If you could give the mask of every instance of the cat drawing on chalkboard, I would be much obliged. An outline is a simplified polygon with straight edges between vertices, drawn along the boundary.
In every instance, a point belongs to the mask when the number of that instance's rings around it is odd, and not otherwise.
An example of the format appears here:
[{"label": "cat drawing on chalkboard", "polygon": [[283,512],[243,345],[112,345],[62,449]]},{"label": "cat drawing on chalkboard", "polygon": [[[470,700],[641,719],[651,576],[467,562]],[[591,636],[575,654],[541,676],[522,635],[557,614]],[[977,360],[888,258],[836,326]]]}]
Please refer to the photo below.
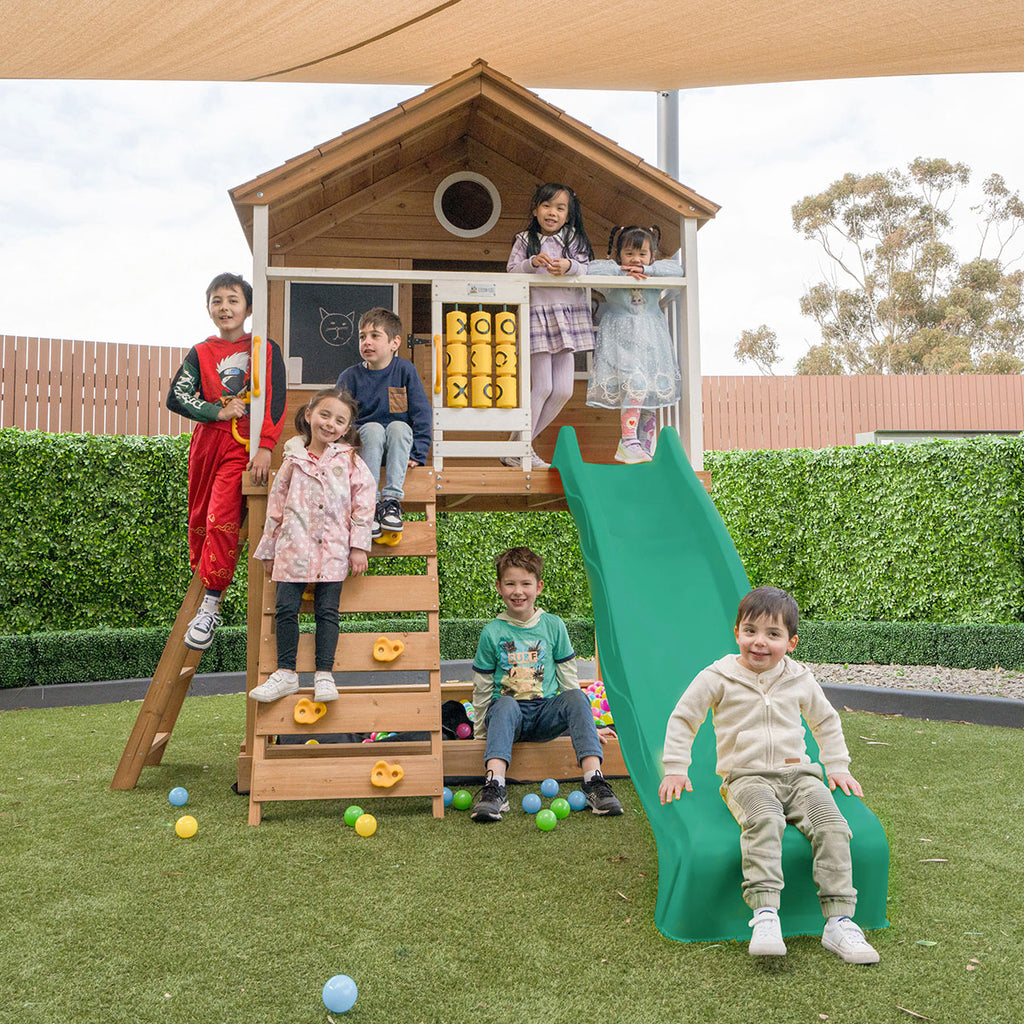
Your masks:
[{"label": "cat drawing on chalkboard", "polygon": [[354,311],[347,314],[330,312],[321,307],[319,307],[320,317],[319,333],[324,342],[333,347],[342,347],[354,341],[356,336]]}]

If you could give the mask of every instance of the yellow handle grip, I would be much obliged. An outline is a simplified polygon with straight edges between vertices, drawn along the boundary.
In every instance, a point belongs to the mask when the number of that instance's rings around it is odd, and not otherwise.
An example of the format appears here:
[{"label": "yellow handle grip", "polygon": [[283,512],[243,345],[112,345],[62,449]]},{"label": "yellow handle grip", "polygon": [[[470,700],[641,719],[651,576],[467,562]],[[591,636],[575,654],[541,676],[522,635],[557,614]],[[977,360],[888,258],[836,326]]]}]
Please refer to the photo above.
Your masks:
[{"label": "yellow handle grip", "polygon": [[435,394],[441,394],[442,388],[442,360],[441,341],[442,339],[440,334],[434,334],[434,341],[435,359],[436,369],[434,391]]},{"label": "yellow handle grip", "polygon": [[244,438],[239,434],[237,426],[237,419],[233,418],[231,421],[231,430],[233,438],[249,453],[250,447],[250,442],[248,438]]},{"label": "yellow handle grip", "polygon": [[260,355],[260,348],[262,344],[262,339],[258,336],[254,336],[252,340],[253,347],[252,358],[253,364],[251,378],[251,392],[253,396],[259,397],[261,393],[259,373],[259,369],[261,364]]}]

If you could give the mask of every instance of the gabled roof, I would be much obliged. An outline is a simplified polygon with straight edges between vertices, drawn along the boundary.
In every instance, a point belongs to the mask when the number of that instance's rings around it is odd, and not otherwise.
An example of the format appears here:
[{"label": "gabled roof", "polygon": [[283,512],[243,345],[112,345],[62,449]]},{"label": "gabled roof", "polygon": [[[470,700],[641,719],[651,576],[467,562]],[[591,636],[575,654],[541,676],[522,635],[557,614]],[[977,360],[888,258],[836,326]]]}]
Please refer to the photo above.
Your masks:
[{"label": "gabled roof", "polygon": [[232,201],[251,242],[251,206],[270,204],[271,252],[284,252],[364,211],[388,196],[419,181],[438,181],[453,170],[467,168],[523,182],[526,192],[542,180],[566,181],[577,190],[587,214],[602,223],[615,223],[621,209],[643,207],[666,232],[665,245],[678,246],[678,218],[691,216],[701,222],[714,216],[720,207],[479,60],[468,69],[356,127],[231,190]]}]

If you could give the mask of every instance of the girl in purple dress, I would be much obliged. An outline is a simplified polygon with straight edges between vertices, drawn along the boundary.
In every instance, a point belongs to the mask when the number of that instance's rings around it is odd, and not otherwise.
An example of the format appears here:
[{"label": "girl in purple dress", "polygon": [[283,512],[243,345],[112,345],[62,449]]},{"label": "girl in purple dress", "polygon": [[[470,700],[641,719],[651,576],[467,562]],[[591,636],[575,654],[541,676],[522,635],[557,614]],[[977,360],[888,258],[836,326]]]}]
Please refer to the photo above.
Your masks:
[{"label": "girl in purple dress", "polygon": [[[555,418],[572,394],[574,379],[574,353],[594,348],[594,335],[588,291],[582,288],[544,288],[531,288],[530,325],[532,438],[536,438]],[[532,217],[527,229],[517,234],[506,268],[513,273],[547,274],[555,277],[585,275],[594,252],[583,226],[579,199],[570,187],[558,183],[547,183],[536,188],[531,205]],[[549,468],[531,449],[533,469]],[[503,460],[505,464],[518,465],[517,460]]]}]

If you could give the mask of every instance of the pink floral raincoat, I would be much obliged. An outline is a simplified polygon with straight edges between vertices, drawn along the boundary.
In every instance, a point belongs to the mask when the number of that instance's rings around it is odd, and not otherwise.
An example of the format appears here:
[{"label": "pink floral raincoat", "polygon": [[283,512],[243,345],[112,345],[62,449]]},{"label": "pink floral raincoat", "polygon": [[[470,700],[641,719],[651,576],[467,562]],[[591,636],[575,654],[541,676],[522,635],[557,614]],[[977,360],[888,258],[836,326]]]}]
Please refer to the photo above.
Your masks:
[{"label": "pink floral raincoat", "polygon": [[376,484],[366,466],[351,446],[341,443],[329,444],[319,459],[312,458],[298,436],[286,442],[284,462],[276,477],[269,496],[265,528],[254,557],[264,561],[273,560],[272,579],[277,582],[296,582],[343,581],[348,576],[350,548],[370,550]]}]

